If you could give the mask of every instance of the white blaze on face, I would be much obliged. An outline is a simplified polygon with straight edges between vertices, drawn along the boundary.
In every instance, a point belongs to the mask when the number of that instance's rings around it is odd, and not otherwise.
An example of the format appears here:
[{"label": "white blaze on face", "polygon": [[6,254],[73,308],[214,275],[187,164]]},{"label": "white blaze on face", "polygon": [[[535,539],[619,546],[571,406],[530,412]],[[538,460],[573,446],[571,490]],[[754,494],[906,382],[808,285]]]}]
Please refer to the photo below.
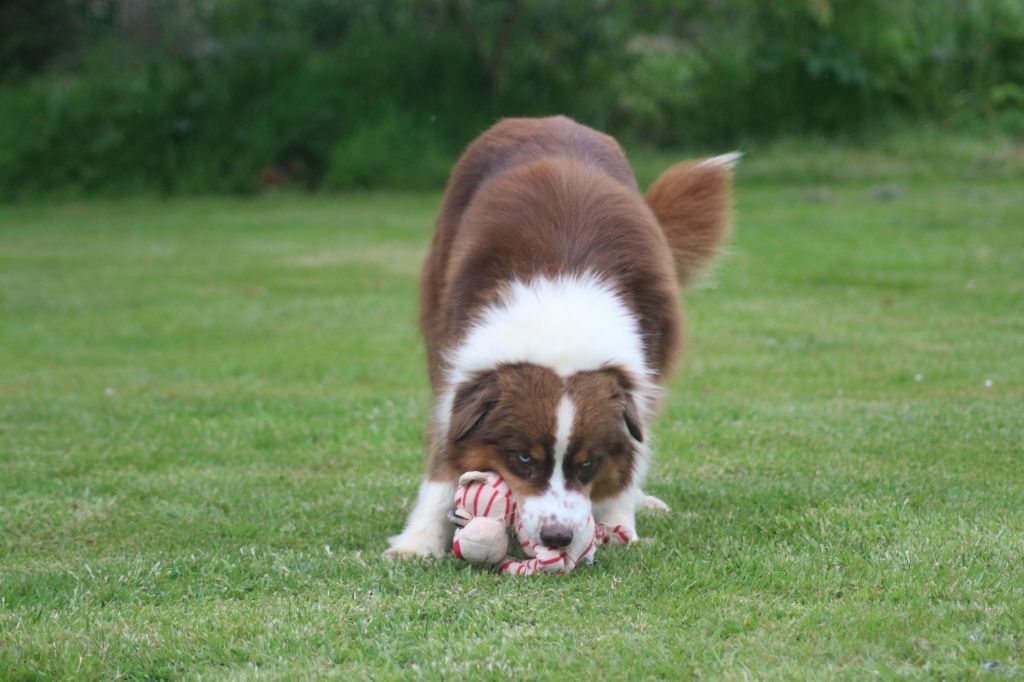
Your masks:
[{"label": "white blaze on face", "polygon": [[591,501],[582,494],[567,489],[564,474],[564,462],[570,439],[575,415],[575,405],[567,395],[563,395],[557,408],[555,442],[553,455],[554,465],[547,489],[543,495],[527,497],[523,503],[521,516],[527,536],[534,544],[540,544],[540,532],[543,527],[554,524],[564,524],[576,532],[585,527],[591,512]]}]

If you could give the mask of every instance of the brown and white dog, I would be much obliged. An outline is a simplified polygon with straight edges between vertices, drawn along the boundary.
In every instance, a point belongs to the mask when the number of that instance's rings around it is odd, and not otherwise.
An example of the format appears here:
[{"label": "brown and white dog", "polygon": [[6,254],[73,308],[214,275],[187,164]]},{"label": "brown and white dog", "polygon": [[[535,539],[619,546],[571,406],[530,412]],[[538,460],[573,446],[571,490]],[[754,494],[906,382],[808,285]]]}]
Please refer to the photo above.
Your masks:
[{"label": "brown and white dog", "polygon": [[477,139],[462,156],[450,178],[421,280],[421,327],[425,338],[434,403],[430,424],[427,472],[403,532],[391,538],[386,556],[442,556],[451,543],[451,526],[447,519],[459,475],[470,470],[494,470],[503,476],[520,502],[527,533],[535,544],[565,547],[592,512],[600,523],[623,526],[635,541],[635,513],[641,504],[662,504],[640,491],[649,460],[649,428],[665,381],[681,348],[684,324],[679,290],[712,259],[728,230],[733,154],[674,165],[642,196],[627,160],[615,139],[563,117],[502,120]]}]

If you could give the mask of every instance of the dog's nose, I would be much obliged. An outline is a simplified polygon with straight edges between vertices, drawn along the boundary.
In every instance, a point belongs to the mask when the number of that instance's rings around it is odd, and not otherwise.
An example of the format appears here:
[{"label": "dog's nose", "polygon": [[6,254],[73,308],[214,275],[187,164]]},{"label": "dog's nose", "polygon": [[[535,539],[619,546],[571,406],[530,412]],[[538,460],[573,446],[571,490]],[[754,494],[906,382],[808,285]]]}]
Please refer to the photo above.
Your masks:
[{"label": "dog's nose", "polygon": [[540,533],[540,537],[542,544],[548,547],[561,548],[568,546],[572,541],[573,537],[573,532],[568,526],[561,524],[553,524],[553,525],[542,527]]}]

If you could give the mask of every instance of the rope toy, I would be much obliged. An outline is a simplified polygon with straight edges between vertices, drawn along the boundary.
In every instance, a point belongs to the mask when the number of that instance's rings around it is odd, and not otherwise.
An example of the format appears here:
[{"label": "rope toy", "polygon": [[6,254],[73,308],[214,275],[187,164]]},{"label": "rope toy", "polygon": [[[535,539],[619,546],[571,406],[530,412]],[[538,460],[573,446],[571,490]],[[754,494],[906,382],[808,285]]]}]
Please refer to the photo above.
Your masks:
[{"label": "rope toy", "polygon": [[[626,544],[632,534],[622,526],[609,527],[596,523],[591,514],[584,527],[574,532],[572,542],[565,548],[554,548],[536,545],[526,536],[517,504],[508,485],[500,475],[494,472],[471,471],[461,475],[455,495],[455,510],[448,516],[456,526],[452,547],[453,554],[461,561],[495,567],[498,573],[512,575],[554,574],[563,575],[573,571],[580,563],[593,564],[597,546],[607,544]],[[513,528],[522,550],[529,558],[522,560],[509,556],[509,528]]]}]

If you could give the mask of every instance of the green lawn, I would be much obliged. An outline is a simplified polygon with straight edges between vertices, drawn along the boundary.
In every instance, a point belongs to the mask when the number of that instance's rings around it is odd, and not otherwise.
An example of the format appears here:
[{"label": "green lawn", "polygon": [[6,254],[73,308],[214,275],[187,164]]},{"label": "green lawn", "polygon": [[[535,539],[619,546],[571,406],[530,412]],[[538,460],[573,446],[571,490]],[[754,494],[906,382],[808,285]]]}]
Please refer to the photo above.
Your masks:
[{"label": "green lawn", "polygon": [[[897,149],[777,148],[747,161],[738,188],[738,234],[711,285],[690,293],[690,348],[654,435],[656,456],[648,488],[674,511],[640,519],[641,545],[600,550],[598,565],[564,578],[509,579],[447,560],[437,564],[383,562],[385,537],[399,530],[422,469],[421,429],[428,403],[423,354],[415,330],[415,280],[439,195],[273,196],[250,199],[146,199],[0,208],[0,678],[136,679],[342,676],[353,679],[554,677],[771,679],[1024,677],[1024,154],[1020,147],[917,143],[905,157]],[[647,178],[664,155],[645,155],[638,165]]]}]

